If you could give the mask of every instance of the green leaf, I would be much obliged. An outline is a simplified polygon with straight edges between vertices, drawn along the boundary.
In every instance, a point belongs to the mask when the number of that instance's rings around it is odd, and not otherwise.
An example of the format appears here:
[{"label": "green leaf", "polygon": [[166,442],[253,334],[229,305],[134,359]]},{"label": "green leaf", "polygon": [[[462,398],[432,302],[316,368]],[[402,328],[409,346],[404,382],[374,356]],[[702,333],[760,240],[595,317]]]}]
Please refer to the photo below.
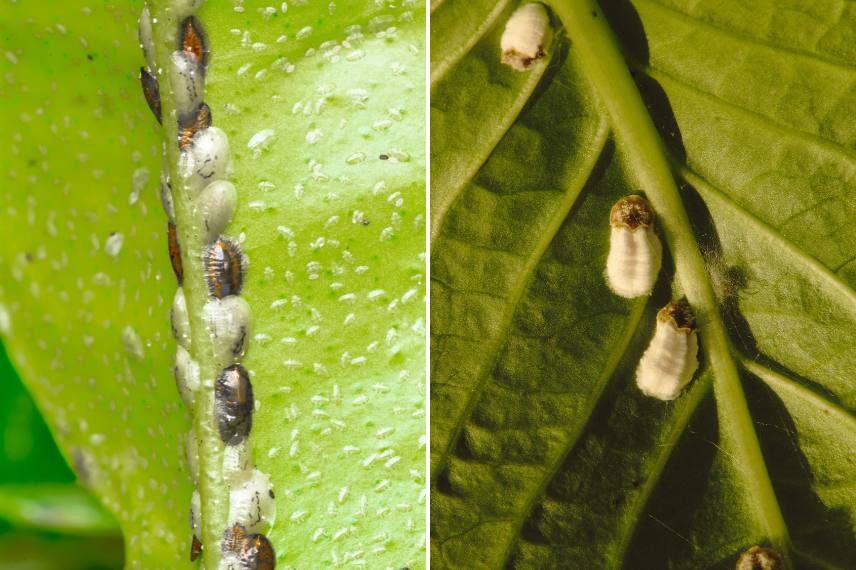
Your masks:
[{"label": "green leaf", "polygon": [[[281,568],[324,567],[347,563],[378,567],[424,567],[425,531],[424,255],[425,247],[425,27],[423,3],[287,3],[287,10],[248,1],[208,3],[197,12],[212,50],[204,98],[230,143],[239,205],[225,233],[240,242],[249,262],[242,294],[254,314],[250,343],[242,362],[250,372],[256,403],[250,440],[257,468],[270,476],[276,495],[276,521],[269,534]],[[145,64],[136,35],[141,3],[48,2],[39,12],[15,3],[0,8],[6,69],[0,89],[4,122],[2,169],[5,223],[0,231],[0,325],[10,354],[81,480],[95,492],[123,529],[127,566],[189,568],[190,531],[187,516],[193,486],[185,461],[185,435],[193,423],[202,442],[204,564],[214,568],[228,513],[228,487],[220,475],[223,448],[214,425],[210,384],[193,414],[180,401],[171,372],[176,346],[170,327],[170,309],[176,288],[167,253],[166,222],[158,185],[165,140],[173,182],[179,180],[170,80],[160,74],[164,129],[153,118],[141,94],[137,71]],[[208,296],[200,258],[203,242],[190,200],[176,193],[175,200],[193,342],[192,351],[206,380],[217,375],[200,310]],[[162,61],[176,47],[176,2],[151,2],[157,57]],[[255,155],[249,139],[266,128],[276,133]]]},{"label": "green leaf", "polygon": [[[432,439],[432,565],[442,568],[732,568],[739,554],[754,544],[772,545],[795,568],[846,568],[856,556],[856,496],[849,482],[854,478],[856,281],[852,216],[853,128],[845,113],[856,101],[845,79],[856,74],[852,63],[854,14],[815,4],[809,11],[788,10],[775,2],[754,3],[750,11],[737,2],[604,3],[570,0],[549,3],[565,29],[538,84],[530,93],[526,78],[500,68],[498,40],[508,16],[495,19],[491,4],[445,1],[432,8],[432,53],[432,258]],[[653,204],[667,256],[652,297],[629,302],[609,291],[603,276],[609,239],[608,210],[618,198],[642,190]],[[672,298],[686,297],[699,319],[700,371],[686,392],[672,403],[645,397],[635,385],[635,368],[653,333],[655,312]],[[457,140],[498,124],[496,117],[508,117],[498,136],[485,136],[467,150],[475,165],[464,170]],[[454,27],[450,15],[466,4],[490,26]],[[464,45],[467,52],[450,63],[442,56]]]}]

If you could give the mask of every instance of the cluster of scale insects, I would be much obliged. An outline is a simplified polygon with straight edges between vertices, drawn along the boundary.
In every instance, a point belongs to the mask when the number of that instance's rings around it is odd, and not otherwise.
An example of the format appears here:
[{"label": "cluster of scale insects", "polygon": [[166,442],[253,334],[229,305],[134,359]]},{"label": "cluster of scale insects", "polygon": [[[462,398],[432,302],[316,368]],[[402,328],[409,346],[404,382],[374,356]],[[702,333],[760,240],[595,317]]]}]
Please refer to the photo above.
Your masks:
[{"label": "cluster of scale insects", "polygon": [[[201,256],[209,297],[203,309],[203,315],[214,349],[215,366],[221,370],[214,384],[214,407],[217,429],[224,446],[223,475],[230,484],[228,528],[223,530],[221,568],[225,570],[269,570],[275,568],[275,554],[271,543],[264,533],[273,521],[274,495],[268,476],[254,468],[247,439],[250,434],[255,401],[248,372],[239,361],[246,352],[251,316],[249,305],[240,297],[246,270],[246,259],[237,244],[220,233],[232,218],[236,203],[236,190],[228,180],[230,168],[229,145],[225,133],[213,126],[211,109],[203,100],[205,75],[210,58],[207,38],[201,23],[194,14],[202,0],[175,1],[170,8],[178,21],[177,44],[166,67],[177,124],[180,180],[174,189],[170,178],[166,147],[161,182],[161,196],[168,219],[167,231],[169,255],[178,285],[172,309],[172,329],[178,345],[174,371],[179,392],[190,411],[203,398],[199,364],[191,358],[191,339],[188,313],[183,286],[185,280],[184,267],[173,199],[177,191],[193,206],[190,210],[199,214],[198,226],[202,228],[205,246]],[[140,42],[148,64],[139,72],[145,100],[159,123],[164,123],[159,75],[165,73],[156,65],[152,27],[154,22],[146,5],[140,19]],[[197,488],[191,500],[190,517],[192,532],[190,560],[195,561],[202,552],[201,498]],[[188,467],[195,484],[199,484],[199,443],[192,428],[186,442]]]}]

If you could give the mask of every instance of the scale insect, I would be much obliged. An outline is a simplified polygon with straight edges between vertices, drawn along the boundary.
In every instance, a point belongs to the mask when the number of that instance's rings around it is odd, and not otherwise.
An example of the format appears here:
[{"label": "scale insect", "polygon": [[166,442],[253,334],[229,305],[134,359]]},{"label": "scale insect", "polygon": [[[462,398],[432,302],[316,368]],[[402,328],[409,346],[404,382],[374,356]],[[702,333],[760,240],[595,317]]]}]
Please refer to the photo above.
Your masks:
[{"label": "scale insect", "polygon": [[215,384],[215,408],[219,433],[223,442],[228,445],[237,445],[244,441],[250,433],[252,426],[252,416],[254,408],[254,399],[252,387],[247,371],[242,365],[237,364],[225,368],[219,375]]},{"label": "scale insect", "polygon": [[221,236],[206,250],[204,258],[204,267],[210,295],[218,299],[239,294],[242,290],[246,265],[246,260],[238,245],[232,241]]},{"label": "scale insect", "polygon": [[201,131],[211,126],[212,122],[212,116],[210,108],[206,103],[202,102],[191,117],[185,120],[179,120],[178,145],[181,150],[185,150],[192,142],[195,135]]},{"label": "scale insect", "polygon": [[522,6],[515,11],[509,19],[504,30],[500,43],[502,53],[500,61],[518,71],[525,71],[536,61],[546,55],[545,48],[549,41],[551,31],[548,12],[545,6],[539,3],[530,3]]},{"label": "scale insect", "polygon": [[659,273],[662,261],[662,246],[653,228],[655,216],[648,202],[638,195],[630,195],[619,200],[612,208],[610,214],[610,247],[606,267],[606,278],[611,289],[617,294],[626,298],[634,298],[650,294]]},{"label": "scale insect", "polygon": [[177,229],[175,224],[171,222],[168,222],[167,235],[168,233],[168,247],[169,255],[172,267],[179,286],[183,285],[183,267],[179,240],[177,234]]},{"label": "scale insect", "polygon": [[159,87],[159,83],[156,77],[149,73],[144,67],[140,67],[140,80],[144,96],[148,106],[159,123],[162,123],[162,108]]},{"label": "scale insect", "polygon": [[698,344],[694,314],[686,301],[680,300],[668,304],[658,312],[655,334],[638,365],[636,373],[636,382],[641,391],[646,395],[666,401],[674,400],[692,379],[698,367]]},{"label": "scale insect", "polygon": [[198,19],[193,16],[189,16],[180,23],[179,34],[181,39],[180,48],[187,56],[193,58],[200,63],[203,68],[207,67],[210,54],[208,47],[207,37],[201,24]]},{"label": "scale insect", "polygon": [[248,534],[244,526],[236,522],[232,527],[226,530],[222,544],[222,550],[225,558],[237,562],[237,568],[249,570],[273,570],[275,566],[275,554],[272,544],[266,536],[260,533]]},{"label": "scale insect", "polygon": [[194,490],[191,498],[191,502],[189,512],[192,537],[190,552],[190,561],[193,562],[198,558],[202,550],[202,544],[199,538],[202,532],[201,517],[201,498],[198,490]]}]

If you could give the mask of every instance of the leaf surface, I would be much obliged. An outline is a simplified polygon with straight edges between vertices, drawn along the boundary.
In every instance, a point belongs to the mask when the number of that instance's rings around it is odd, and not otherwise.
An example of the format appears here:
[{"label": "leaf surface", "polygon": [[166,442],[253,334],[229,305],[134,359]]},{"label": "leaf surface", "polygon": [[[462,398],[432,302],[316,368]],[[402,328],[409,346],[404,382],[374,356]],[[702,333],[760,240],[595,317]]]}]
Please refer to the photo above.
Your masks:
[{"label": "leaf surface", "polygon": [[[807,12],[762,2],[749,13],[738,2],[694,3],[641,1],[628,3],[551,2],[567,31],[555,48],[549,68],[529,94],[521,77],[509,89],[528,98],[521,110],[489,90],[512,72],[499,68],[498,39],[505,21],[501,17],[479,36],[454,41],[474,47],[445,70],[432,55],[432,109],[460,118],[437,129],[432,115],[432,206],[437,237],[432,246],[432,562],[443,568],[728,568],[752,544],[774,544],[797,568],[846,568],[856,555],[853,480],[856,464],[847,450],[854,438],[854,330],[856,326],[852,241],[853,125],[845,117],[856,96],[851,84],[853,12],[818,3]],[[620,197],[643,190],[657,209],[667,257],[651,298],[629,301],[615,296],[604,283],[609,208]],[[635,367],[654,330],[654,313],[669,300],[686,295],[700,317],[701,369],[687,391],[672,404],[644,397],[634,383]],[[471,174],[461,169],[455,140],[496,124],[489,117],[514,115],[498,142],[486,136],[470,150],[482,159]],[[466,113],[471,97],[481,97],[488,112]],[[432,22],[444,23],[442,12],[455,4],[445,2],[433,9]],[[453,200],[441,196],[459,187]]]},{"label": "leaf surface", "polygon": [[[424,3],[290,3],[271,11],[263,2],[208,2],[197,14],[212,46],[205,93],[215,124],[229,136],[239,207],[225,233],[240,242],[249,261],[243,294],[253,312],[253,332],[243,364],[250,370],[256,401],[251,439],[257,468],[270,475],[277,495],[275,524],[269,534],[281,568],[327,567],[338,564],[422,568],[425,546],[424,277],[425,225]],[[3,224],[0,298],[4,339],[11,355],[79,476],[118,518],[125,537],[127,567],[189,567],[190,529],[186,518],[193,487],[184,461],[184,441],[192,419],[178,395],[171,371],[175,349],[169,314],[176,285],[167,253],[166,222],[158,191],[163,133],[147,108],[136,77],[142,61],[135,28],[142,4],[85,6],[78,2],[50,2],[38,12],[10,3],[0,8],[6,71],[0,94],[4,103],[3,205],[8,223]],[[184,252],[185,283],[203,284],[199,252]],[[275,136],[255,152],[249,141],[266,128]],[[169,2],[152,2],[153,13],[170,7]]]}]

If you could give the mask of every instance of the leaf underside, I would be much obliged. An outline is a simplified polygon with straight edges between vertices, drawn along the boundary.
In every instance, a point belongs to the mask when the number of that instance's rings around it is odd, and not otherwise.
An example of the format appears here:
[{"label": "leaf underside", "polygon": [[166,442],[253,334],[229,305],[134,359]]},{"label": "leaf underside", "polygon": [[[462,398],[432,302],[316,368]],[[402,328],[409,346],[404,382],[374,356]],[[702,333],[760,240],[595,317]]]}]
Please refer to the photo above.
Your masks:
[{"label": "leaf underside", "polygon": [[[443,568],[729,568],[746,547],[769,541],[758,504],[741,482],[756,475],[721,432],[736,425],[754,427],[791,543],[790,557],[797,568],[848,568],[856,558],[856,416],[856,247],[853,204],[856,128],[849,118],[856,107],[856,67],[852,67],[856,11],[816,2],[804,10],[764,1],[743,8],[739,2],[603,2],[603,6],[653,121],[662,137],[709,273],[696,278],[711,280],[735,350],[726,356],[738,365],[750,415],[738,418],[720,410],[711,388],[717,383],[704,352],[694,384],[673,404],[644,397],[634,384],[635,367],[653,332],[655,311],[681,292],[669,255],[651,298],[629,301],[611,294],[604,281],[609,209],[619,197],[642,190],[631,162],[633,150],[617,137],[604,103],[572,38],[561,38],[538,86],[499,64],[499,34],[516,3],[495,17],[495,3],[446,0],[432,7],[432,21],[455,30],[432,29],[432,220],[431,363],[432,566]],[[502,131],[459,153],[459,141],[474,132],[493,129],[501,122]],[[515,100],[522,92],[528,100],[520,111]]]},{"label": "leaf underside", "polygon": [[[239,207],[226,233],[240,240],[250,263],[242,294],[254,312],[253,337],[243,363],[251,373],[257,403],[252,436],[257,467],[270,475],[277,495],[277,517],[270,535],[280,568],[304,568],[363,563],[370,567],[424,568],[425,530],[424,300],[425,296],[425,72],[424,3],[288,3],[287,12],[248,0],[238,12],[233,2],[209,2],[198,13],[213,51],[206,79],[206,101],[231,144]],[[146,106],[136,74],[143,63],[135,27],[143,2],[86,6],[81,2],[51,1],[37,11],[6,2],[0,10],[4,54],[2,164],[4,222],[0,228],[0,306],[4,343],[79,476],[118,518],[125,537],[127,567],[189,567],[190,532],[187,514],[192,488],[184,457],[184,437],[192,422],[177,393],[171,372],[175,343],[170,332],[169,311],[176,285],[167,253],[166,222],[158,192],[162,132]],[[274,129],[276,137],[257,157],[247,143],[262,129]],[[122,233],[122,247],[111,256],[107,242],[112,232]],[[358,26],[364,37],[342,45]]]}]

